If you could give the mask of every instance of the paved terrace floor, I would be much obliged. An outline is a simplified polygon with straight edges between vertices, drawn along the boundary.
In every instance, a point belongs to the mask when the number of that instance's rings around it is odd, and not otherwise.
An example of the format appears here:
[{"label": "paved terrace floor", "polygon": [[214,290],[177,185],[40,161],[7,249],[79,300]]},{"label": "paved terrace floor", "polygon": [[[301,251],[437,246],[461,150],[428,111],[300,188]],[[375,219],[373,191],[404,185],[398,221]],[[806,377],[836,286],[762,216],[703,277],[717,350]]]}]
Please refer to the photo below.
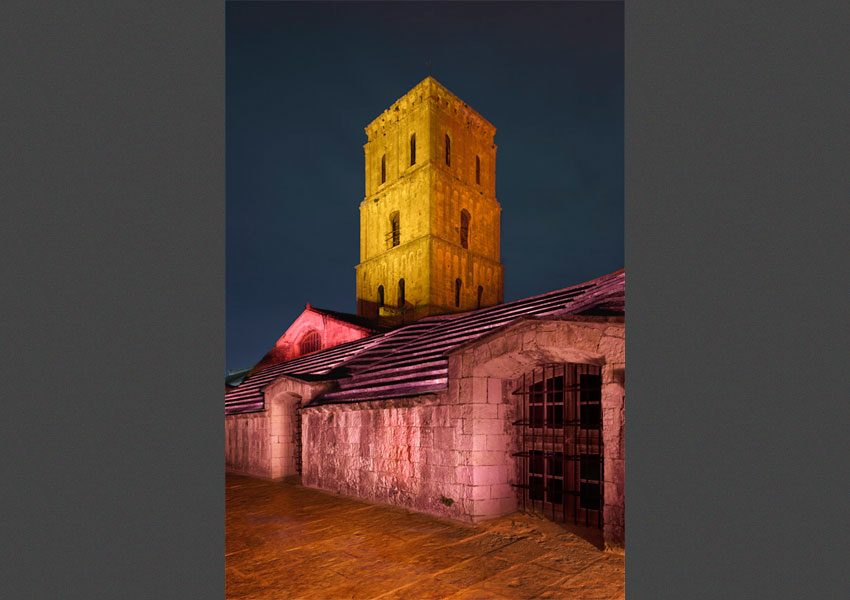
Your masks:
[{"label": "paved terrace floor", "polygon": [[545,598],[580,599],[612,599],[624,597],[624,557],[599,550],[601,539],[598,531],[570,529],[531,515],[517,514],[476,526],[466,526],[391,507],[376,505],[301,487],[293,482],[270,482],[228,474],[226,489],[226,587],[228,599],[271,599],[306,598],[328,600],[348,598],[415,599],[439,598],[466,599]]}]

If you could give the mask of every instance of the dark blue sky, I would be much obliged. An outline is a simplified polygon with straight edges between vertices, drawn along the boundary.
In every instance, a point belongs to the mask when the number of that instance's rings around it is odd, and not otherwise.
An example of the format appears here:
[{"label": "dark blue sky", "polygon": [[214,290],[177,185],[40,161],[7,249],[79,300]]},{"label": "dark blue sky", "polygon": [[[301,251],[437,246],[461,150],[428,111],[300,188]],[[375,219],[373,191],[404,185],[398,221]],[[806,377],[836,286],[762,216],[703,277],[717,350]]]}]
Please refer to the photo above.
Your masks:
[{"label": "dark blue sky", "polygon": [[623,267],[623,118],[623,3],[278,3],[228,2],[226,43],[227,369],[253,366],[308,303],[349,313],[356,311],[354,268],[358,261],[359,205],[364,193],[364,126],[429,73],[497,127],[497,197],[502,207],[501,240],[506,302],[579,282]]}]

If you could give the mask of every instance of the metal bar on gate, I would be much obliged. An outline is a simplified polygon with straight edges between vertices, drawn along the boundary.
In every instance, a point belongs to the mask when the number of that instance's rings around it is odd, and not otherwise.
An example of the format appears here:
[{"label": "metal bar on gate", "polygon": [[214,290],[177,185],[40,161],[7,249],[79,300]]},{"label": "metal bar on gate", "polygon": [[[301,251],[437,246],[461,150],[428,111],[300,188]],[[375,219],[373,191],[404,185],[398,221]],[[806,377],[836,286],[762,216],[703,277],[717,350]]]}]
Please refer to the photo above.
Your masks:
[{"label": "metal bar on gate", "polygon": [[[572,363],[570,367],[571,372],[574,415],[573,424],[574,440],[572,446],[573,454],[577,456],[579,452],[580,424],[580,405],[579,395],[575,385],[578,378],[578,366]],[[578,465],[578,461],[573,461],[573,492],[572,496],[573,500],[573,523],[578,525],[578,517],[580,498],[576,492],[580,493],[580,471]]]},{"label": "metal bar on gate", "polygon": [[546,377],[546,365],[544,364],[541,370],[541,375],[543,386],[543,442],[541,445],[542,454],[543,482],[543,505],[540,507],[544,517],[546,516],[546,504],[549,499],[549,480],[547,470],[548,457],[546,455],[546,442],[549,431],[549,406],[548,402],[549,388],[549,383]]},{"label": "metal bar on gate", "polygon": [[[535,370],[532,370],[531,379],[531,384],[529,387],[529,421],[531,433],[531,447],[530,451],[532,455],[536,447],[536,424],[531,402],[533,398],[533,393],[535,378]],[[532,512],[536,509],[534,497],[529,487],[529,498],[531,505]],[[529,460],[529,485],[531,482],[531,457]]]},{"label": "metal bar on gate", "polygon": [[[519,389],[523,391],[520,396],[521,400],[520,417],[523,423],[527,423],[525,419],[525,408],[527,398],[525,394],[525,372],[522,375],[522,387]],[[522,460],[522,467],[521,469],[522,475],[521,483],[528,484],[528,459],[527,457]],[[526,426],[523,424],[520,430],[520,438],[522,446],[522,451],[525,452],[525,438]],[[525,498],[528,494],[528,487],[522,491],[522,509],[525,513]]]},{"label": "metal bar on gate", "polygon": [[561,363],[562,390],[561,394],[562,414],[562,444],[561,448],[562,480],[562,521],[566,523],[567,519],[566,501],[568,494],[568,470],[567,451],[568,453],[567,431],[569,416],[567,405],[567,370],[566,363]]}]

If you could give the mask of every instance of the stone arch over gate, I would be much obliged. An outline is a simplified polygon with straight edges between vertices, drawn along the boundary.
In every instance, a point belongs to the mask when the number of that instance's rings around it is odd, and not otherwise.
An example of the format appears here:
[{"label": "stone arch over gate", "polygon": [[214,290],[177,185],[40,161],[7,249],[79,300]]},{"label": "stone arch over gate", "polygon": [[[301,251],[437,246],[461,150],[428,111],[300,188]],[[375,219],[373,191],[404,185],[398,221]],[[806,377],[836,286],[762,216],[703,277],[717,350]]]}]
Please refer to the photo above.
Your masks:
[{"label": "stone arch over gate", "polygon": [[514,423],[517,417],[510,393],[511,381],[542,364],[561,363],[577,363],[600,366],[602,375],[602,425],[604,478],[603,493],[603,535],[607,548],[617,550],[624,547],[624,389],[625,381],[624,320],[593,317],[567,317],[562,318],[525,318],[457,349],[449,355],[449,396],[461,404],[470,404],[468,429],[471,439],[466,466],[469,472],[469,495],[473,509],[472,520],[478,521],[510,513],[517,509],[517,495],[512,486],[517,483],[516,441]]}]

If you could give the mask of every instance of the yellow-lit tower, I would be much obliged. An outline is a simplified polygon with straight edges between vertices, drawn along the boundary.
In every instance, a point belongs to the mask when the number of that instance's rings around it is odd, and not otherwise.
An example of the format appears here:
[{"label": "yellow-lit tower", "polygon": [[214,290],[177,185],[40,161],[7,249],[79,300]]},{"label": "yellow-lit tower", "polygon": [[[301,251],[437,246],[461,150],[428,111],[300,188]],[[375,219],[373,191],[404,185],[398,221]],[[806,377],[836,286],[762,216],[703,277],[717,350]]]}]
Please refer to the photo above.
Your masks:
[{"label": "yellow-lit tower", "polygon": [[466,311],[503,302],[503,267],[500,261],[500,206],[495,196],[495,127],[429,75],[365,128],[365,197],[360,206],[360,262],[356,268],[357,313],[387,325],[410,322],[429,315]]}]

